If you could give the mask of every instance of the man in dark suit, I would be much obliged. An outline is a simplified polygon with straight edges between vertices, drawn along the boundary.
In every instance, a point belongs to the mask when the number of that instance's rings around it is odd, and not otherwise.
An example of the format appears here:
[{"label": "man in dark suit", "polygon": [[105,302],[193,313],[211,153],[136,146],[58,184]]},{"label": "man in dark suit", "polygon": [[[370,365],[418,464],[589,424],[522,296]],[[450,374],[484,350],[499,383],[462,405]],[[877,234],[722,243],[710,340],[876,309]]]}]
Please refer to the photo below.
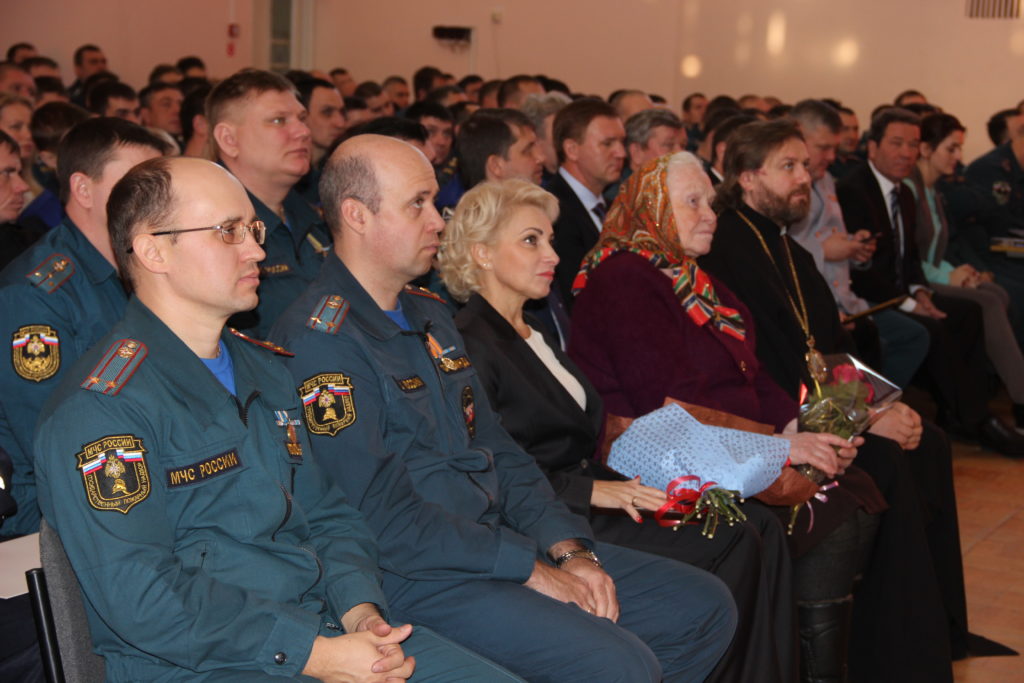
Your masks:
[{"label": "man in dark suit", "polygon": [[928,329],[932,341],[923,367],[940,409],[939,421],[942,426],[969,437],[977,437],[987,446],[1010,456],[1024,456],[1024,439],[989,412],[983,385],[986,362],[980,308],[972,302],[936,295],[928,288],[913,234],[916,224],[915,202],[902,181],[911,173],[917,158],[920,129],[918,116],[904,109],[890,108],[882,111],[872,120],[868,142],[868,164],[852,171],[837,184],[837,192],[848,231],[867,229],[877,236],[877,248],[871,260],[851,270],[852,287],[857,294],[872,303],[879,303],[901,296],[909,297],[899,306],[902,312],[910,315]]},{"label": "man in dark suit", "polygon": [[560,215],[554,224],[556,248],[561,261],[556,269],[556,283],[566,307],[572,307],[572,284],[583,258],[596,243],[608,206],[601,194],[605,187],[619,179],[626,155],[624,127],[611,105],[596,99],[584,99],[571,103],[557,113],[553,126],[553,136],[560,167],[546,188],[559,199]]}]

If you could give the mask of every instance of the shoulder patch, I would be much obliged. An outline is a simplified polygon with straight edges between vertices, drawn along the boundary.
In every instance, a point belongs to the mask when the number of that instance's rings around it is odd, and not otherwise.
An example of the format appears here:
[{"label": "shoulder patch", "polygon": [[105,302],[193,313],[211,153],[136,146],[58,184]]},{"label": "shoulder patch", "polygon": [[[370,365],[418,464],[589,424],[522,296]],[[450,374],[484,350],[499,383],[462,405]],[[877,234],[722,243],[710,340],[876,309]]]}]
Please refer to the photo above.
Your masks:
[{"label": "shoulder patch", "polygon": [[227,327],[228,331],[235,336],[241,339],[270,351],[278,355],[289,357],[293,357],[295,354],[278,345],[268,341],[256,339],[239,331],[235,328]]},{"label": "shoulder patch", "polygon": [[128,381],[149,353],[145,345],[138,341],[130,339],[123,339],[113,344],[107,351],[85,380],[80,384],[80,388],[101,393],[110,396],[115,396]]},{"label": "shoulder patch", "polygon": [[353,396],[354,388],[350,378],[340,373],[327,373],[313,376],[303,382],[298,388],[298,393],[302,401],[308,431],[314,434],[336,436],[339,432],[355,423],[356,419],[356,412]]},{"label": "shoulder patch", "polygon": [[414,287],[410,285],[406,285],[404,289],[406,293],[433,299],[443,304],[446,304],[445,300],[441,297],[428,289],[421,287]]},{"label": "shoulder patch", "polygon": [[82,446],[82,451],[76,454],[77,467],[82,473],[87,500],[90,506],[99,511],[118,511],[126,515],[132,507],[148,498],[151,488],[151,484],[145,457],[147,452],[142,439],[130,434],[108,436]]},{"label": "shoulder patch", "polygon": [[33,285],[48,293],[52,293],[61,287],[75,272],[74,264],[68,257],[59,253],[53,253],[25,276]]},{"label": "shoulder patch", "polygon": [[20,327],[12,335],[12,362],[15,372],[24,379],[39,382],[54,376],[60,368],[60,345],[57,330],[47,325],[34,324]]},{"label": "shoulder patch", "polygon": [[336,334],[348,313],[350,306],[349,302],[339,295],[327,295],[321,298],[311,313],[306,325],[310,329],[328,334]]}]

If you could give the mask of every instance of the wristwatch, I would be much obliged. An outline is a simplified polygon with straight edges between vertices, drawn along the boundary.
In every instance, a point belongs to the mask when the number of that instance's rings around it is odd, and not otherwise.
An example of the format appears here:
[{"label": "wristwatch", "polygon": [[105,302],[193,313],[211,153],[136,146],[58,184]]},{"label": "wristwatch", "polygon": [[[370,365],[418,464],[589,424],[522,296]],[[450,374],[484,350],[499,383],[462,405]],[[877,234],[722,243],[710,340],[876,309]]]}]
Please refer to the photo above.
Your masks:
[{"label": "wristwatch", "polygon": [[556,567],[560,569],[569,561],[575,558],[582,558],[588,560],[598,567],[602,567],[602,564],[594,552],[586,548],[578,548],[564,553],[555,560]]}]

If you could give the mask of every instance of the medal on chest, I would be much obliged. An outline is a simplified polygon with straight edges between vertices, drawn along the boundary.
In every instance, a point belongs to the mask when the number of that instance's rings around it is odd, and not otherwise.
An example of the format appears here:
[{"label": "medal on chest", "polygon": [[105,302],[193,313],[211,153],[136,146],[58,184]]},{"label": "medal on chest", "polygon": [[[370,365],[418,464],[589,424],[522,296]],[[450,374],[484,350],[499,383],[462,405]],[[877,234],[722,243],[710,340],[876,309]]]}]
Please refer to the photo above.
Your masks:
[{"label": "medal on chest", "polygon": [[284,443],[289,456],[294,459],[301,460],[303,453],[302,446],[298,438],[298,434],[296,428],[300,423],[299,419],[290,418],[286,411],[275,411],[276,425],[284,429],[286,436]]}]

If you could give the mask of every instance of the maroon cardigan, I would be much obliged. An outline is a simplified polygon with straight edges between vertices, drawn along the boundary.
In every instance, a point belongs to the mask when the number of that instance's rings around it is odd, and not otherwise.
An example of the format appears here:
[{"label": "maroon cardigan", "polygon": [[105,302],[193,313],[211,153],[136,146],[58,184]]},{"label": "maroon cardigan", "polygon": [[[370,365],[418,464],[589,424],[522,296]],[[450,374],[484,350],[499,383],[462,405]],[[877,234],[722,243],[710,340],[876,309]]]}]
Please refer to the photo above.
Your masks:
[{"label": "maroon cardigan", "polygon": [[672,289],[671,280],[640,255],[624,252],[609,257],[591,274],[587,286],[578,296],[573,309],[569,356],[586,373],[603,398],[607,413],[636,418],[662,406],[667,396],[775,426],[777,433],[797,415],[798,405],[761,369],[755,351],[754,327],[750,312],[718,279],[710,278],[723,305],[739,310],[747,324],[745,340],[741,341],[717,330],[711,323],[698,327],[685,311]]},{"label": "maroon cardigan", "polygon": [[[743,342],[718,331],[711,323],[699,327],[686,313],[673,292],[670,279],[641,256],[626,252],[611,256],[590,274],[587,286],[578,296],[572,311],[569,357],[582,369],[602,396],[607,414],[638,417],[661,407],[668,396],[775,426],[778,432],[799,413],[797,404],[757,362],[753,320],[749,311],[720,281],[712,277],[712,283],[722,304],[739,310],[747,326]],[[886,503],[869,475],[853,465],[839,478],[840,486],[828,493],[829,504],[812,503],[816,512],[812,526],[808,505],[802,508],[789,542],[794,557],[799,557],[861,507],[871,514],[885,509]],[[788,508],[775,508],[783,519],[788,520]]]}]

